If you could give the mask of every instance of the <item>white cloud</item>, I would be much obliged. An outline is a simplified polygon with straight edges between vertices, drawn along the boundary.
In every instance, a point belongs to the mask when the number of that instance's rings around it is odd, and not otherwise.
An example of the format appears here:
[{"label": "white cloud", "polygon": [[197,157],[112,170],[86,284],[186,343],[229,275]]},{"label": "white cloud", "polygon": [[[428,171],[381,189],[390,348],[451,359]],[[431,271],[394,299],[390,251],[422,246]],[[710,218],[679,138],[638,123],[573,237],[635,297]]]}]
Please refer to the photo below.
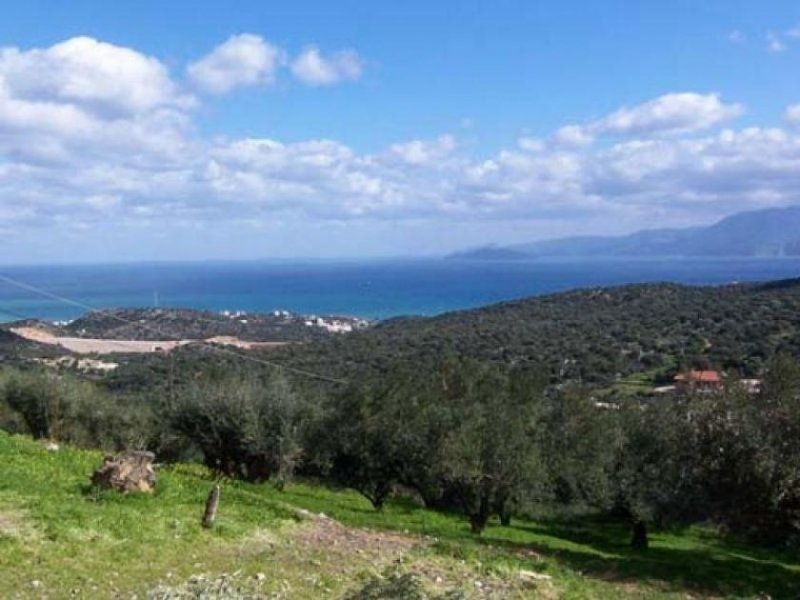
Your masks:
[{"label": "white cloud", "polygon": [[537,138],[525,137],[521,137],[517,139],[517,144],[520,149],[530,152],[540,152],[546,149],[546,143],[542,140]]},{"label": "white cloud", "polygon": [[710,128],[724,121],[740,116],[745,111],[741,104],[724,104],[720,99],[718,94],[701,94],[689,92],[666,94],[647,102],[631,107],[624,107],[593,123],[588,127],[592,134],[640,135],[683,134]]},{"label": "white cloud", "polygon": [[564,126],[558,129],[553,136],[553,142],[558,146],[572,148],[578,148],[590,145],[594,140],[594,136],[589,129],[575,124]]},{"label": "white cloud", "polygon": [[256,35],[246,33],[233,36],[213,49],[210,53],[189,65],[187,69],[187,75],[191,82],[203,91],[215,94],[223,94],[237,87],[271,84],[275,81],[277,71],[285,59],[283,51]]},{"label": "white cloud", "polygon": [[785,111],[784,116],[786,121],[793,125],[800,125],[800,104],[788,105]]},{"label": "white cloud", "polygon": [[170,78],[167,69],[156,59],[126,48],[79,36],[45,49],[21,50],[17,48],[0,49],[0,153],[17,159],[35,162],[69,162],[90,161],[99,157],[123,161],[146,160],[149,156],[162,165],[185,150],[183,132],[189,121],[187,110],[196,104],[194,99],[182,92]]},{"label": "white cloud", "polygon": [[301,82],[311,86],[323,86],[336,84],[345,81],[354,81],[361,77],[363,70],[363,60],[354,50],[342,50],[326,56],[322,54],[317,46],[309,46],[297,57],[291,62],[291,70],[294,76]]},{"label": "white cloud", "polygon": [[33,103],[52,102],[79,106],[84,110],[117,114],[129,114],[161,107],[188,107],[192,99],[179,93],[177,86],[172,82],[166,69],[158,60],[131,49],[106,43],[87,37],[76,37],[48,48],[25,51],[10,47],[0,49],[0,76],[7,95],[24,99]]},{"label": "white cloud", "polygon": [[392,145],[389,154],[410,165],[429,165],[434,162],[443,160],[451,154],[456,148],[456,143],[454,138],[450,135],[443,135],[434,140],[414,140],[407,142]]},{"label": "white cloud", "polygon": [[[758,128],[712,130],[742,112],[742,106],[723,102],[716,94],[669,94],[582,124],[565,125],[549,139],[521,138],[512,146],[487,156],[469,156],[451,135],[402,141],[371,153],[359,152],[337,140],[317,139],[288,143],[266,138],[214,139],[199,137],[192,125],[192,103],[157,60],[132,50],[101,43],[80,41],[81,60],[61,58],[64,44],[37,50],[4,49],[0,54],[0,214],[3,228],[19,231],[50,227],[53,232],[73,222],[102,231],[110,228],[154,228],[167,234],[173,226],[199,227],[221,223],[326,222],[404,220],[456,221],[549,218],[584,224],[594,214],[611,221],[634,216],[641,222],[708,218],[737,210],[793,202],[800,197],[800,128]],[[123,57],[115,67],[118,80],[110,83],[97,73],[108,73],[109,57]],[[800,124],[800,107],[787,107],[786,122]],[[39,76],[27,75],[21,65],[35,65]],[[135,87],[128,96],[122,92],[126,85]]]},{"label": "white cloud", "polygon": [[771,52],[775,53],[779,53],[783,52],[787,50],[787,45],[786,43],[780,34],[772,31],[768,31],[765,36],[767,45],[767,49]]},{"label": "white cloud", "polygon": [[654,99],[631,107],[625,106],[599,119],[583,124],[571,124],[560,127],[550,138],[550,144],[557,148],[568,149],[588,148],[598,137],[607,136],[634,137],[650,137],[673,136],[692,133],[717,126],[725,121],[738,117],[745,111],[741,104],[727,104],[722,102],[718,94],[702,94],[690,92],[665,94]]}]

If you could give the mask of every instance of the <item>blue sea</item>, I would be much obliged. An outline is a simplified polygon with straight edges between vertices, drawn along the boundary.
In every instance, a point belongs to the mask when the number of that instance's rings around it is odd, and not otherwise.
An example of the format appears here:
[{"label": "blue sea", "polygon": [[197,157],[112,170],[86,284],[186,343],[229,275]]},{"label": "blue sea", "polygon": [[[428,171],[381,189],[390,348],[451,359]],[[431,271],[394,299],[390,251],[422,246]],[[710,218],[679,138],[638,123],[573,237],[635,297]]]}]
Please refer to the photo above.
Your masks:
[{"label": "blue sea", "polygon": [[[280,309],[306,314],[333,314],[377,318],[405,315],[428,315],[568,289],[638,282],[666,281],[697,285],[800,277],[800,259],[653,260],[583,260],[475,262],[438,259],[411,260],[321,261],[282,261],[53,266],[0,267],[0,275],[95,308],[160,306],[220,310],[269,311]],[[0,281],[0,320],[7,321],[27,316],[60,321],[78,317],[84,309]]]}]

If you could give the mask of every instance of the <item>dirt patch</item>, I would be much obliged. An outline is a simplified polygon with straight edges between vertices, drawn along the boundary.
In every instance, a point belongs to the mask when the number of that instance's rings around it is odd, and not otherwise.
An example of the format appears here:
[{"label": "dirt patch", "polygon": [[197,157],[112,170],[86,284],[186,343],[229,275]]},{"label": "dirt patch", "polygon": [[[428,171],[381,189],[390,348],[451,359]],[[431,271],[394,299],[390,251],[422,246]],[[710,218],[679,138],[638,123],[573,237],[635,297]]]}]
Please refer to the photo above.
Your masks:
[{"label": "dirt patch", "polygon": [[206,343],[234,347],[247,350],[257,349],[262,350],[270,350],[282,347],[290,343],[281,341],[279,342],[248,341],[232,336],[215,336],[205,340]]},{"label": "dirt patch", "polygon": [[29,541],[38,537],[38,532],[28,520],[24,512],[11,509],[0,509],[0,538],[4,537],[25,540]]},{"label": "dirt patch", "polygon": [[324,516],[306,516],[308,522],[290,537],[295,549],[305,556],[314,556],[316,566],[325,570],[332,570],[344,578],[358,580],[366,571],[376,574],[395,569],[414,574],[428,591],[434,596],[460,591],[459,597],[470,599],[518,599],[534,597],[553,598],[558,595],[547,575],[527,577],[528,572],[511,569],[506,573],[487,572],[480,566],[466,561],[446,559],[427,551],[434,543],[432,539],[397,532],[352,528]]},{"label": "dirt patch", "polygon": [[76,354],[146,353],[169,352],[178,347],[194,343],[202,343],[233,347],[248,350],[255,349],[268,350],[280,347],[288,342],[255,342],[245,341],[232,336],[219,336],[203,340],[165,340],[159,341],[103,339],[99,338],[66,337],[60,336],[40,327],[25,326],[10,329],[11,332],[29,341],[52,346],[59,346]]},{"label": "dirt patch", "polygon": [[116,340],[70,337],[60,337],[38,327],[19,327],[10,329],[14,333],[28,340],[44,344],[59,346],[77,354],[143,353],[166,352],[182,345],[189,344],[190,340],[174,341],[158,341]]},{"label": "dirt patch", "polygon": [[332,519],[318,515],[311,520],[292,537],[293,543],[301,549],[313,551],[322,549],[328,554],[341,558],[357,557],[373,565],[390,563],[412,550],[425,547],[429,543],[422,538],[397,533],[347,527]]}]

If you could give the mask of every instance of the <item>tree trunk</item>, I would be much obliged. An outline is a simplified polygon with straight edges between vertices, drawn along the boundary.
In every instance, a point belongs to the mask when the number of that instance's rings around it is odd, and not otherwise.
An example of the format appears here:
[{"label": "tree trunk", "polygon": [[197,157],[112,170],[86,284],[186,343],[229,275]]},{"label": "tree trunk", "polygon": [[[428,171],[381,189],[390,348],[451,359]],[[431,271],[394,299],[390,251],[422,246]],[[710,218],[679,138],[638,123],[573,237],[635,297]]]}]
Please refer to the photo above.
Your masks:
[{"label": "tree trunk", "polygon": [[488,514],[483,512],[477,512],[469,515],[471,530],[472,533],[476,535],[480,535],[484,529],[488,521]]},{"label": "tree trunk", "polygon": [[391,491],[391,484],[379,484],[371,494],[367,496],[376,511],[380,511],[383,507],[384,503]]},{"label": "tree trunk", "polygon": [[505,527],[509,527],[511,524],[511,519],[512,517],[510,511],[503,510],[499,515],[501,526]]},{"label": "tree trunk", "polygon": [[639,519],[632,522],[632,534],[631,545],[634,550],[646,550],[649,544],[647,531],[645,523]]}]

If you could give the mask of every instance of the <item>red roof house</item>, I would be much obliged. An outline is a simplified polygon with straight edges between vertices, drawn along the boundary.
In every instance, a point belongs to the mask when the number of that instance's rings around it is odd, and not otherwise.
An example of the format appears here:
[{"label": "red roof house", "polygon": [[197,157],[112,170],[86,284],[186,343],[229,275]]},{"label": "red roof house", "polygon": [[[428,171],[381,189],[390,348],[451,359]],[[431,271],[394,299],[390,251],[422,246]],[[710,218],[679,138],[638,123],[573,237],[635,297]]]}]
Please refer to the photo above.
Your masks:
[{"label": "red roof house", "polygon": [[678,374],[675,378],[675,382],[678,388],[683,391],[713,391],[721,389],[722,385],[722,377],[718,371],[710,370],[691,370],[687,372]]}]

